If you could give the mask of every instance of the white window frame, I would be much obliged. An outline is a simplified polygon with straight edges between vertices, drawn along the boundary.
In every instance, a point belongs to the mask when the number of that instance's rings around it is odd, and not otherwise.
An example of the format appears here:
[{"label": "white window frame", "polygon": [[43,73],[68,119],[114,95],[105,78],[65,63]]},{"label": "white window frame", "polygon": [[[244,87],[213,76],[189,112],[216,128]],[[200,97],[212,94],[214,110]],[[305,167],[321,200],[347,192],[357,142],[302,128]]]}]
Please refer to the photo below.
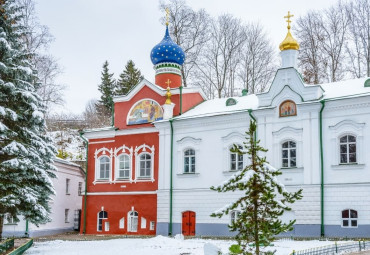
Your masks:
[{"label": "white window frame", "polygon": [[[343,165],[352,164],[357,164],[358,161],[357,156],[357,138],[355,135],[351,134],[345,134],[339,137],[338,136],[339,142],[339,164]],[[349,153],[349,146],[354,144],[355,146],[355,155],[356,161],[354,162],[350,162],[349,159],[349,155],[352,153]],[[341,157],[343,153],[341,151],[341,146],[344,145],[346,146],[346,161],[348,162],[341,162]],[[346,142],[342,142],[340,141],[342,137],[347,137],[347,141]],[[350,142],[349,139],[350,136],[355,138],[355,142]]]},{"label": "white window frame", "polygon": [[[364,164],[364,154],[365,150],[364,143],[364,131],[365,123],[358,123],[352,120],[343,120],[334,125],[329,127],[331,138],[331,148],[329,149],[332,153],[330,158],[332,167],[335,169],[336,167],[341,168],[341,166],[346,167],[346,166],[351,167],[351,165],[354,167]],[[351,135],[356,137],[356,163],[352,163],[346,164],[340,162],[340,138],[346,135]]]},{"label": "white window frame", "polygon": [[[233,132],[229,134],[228,135],[221,138],[223,143],[223,155],[222,159],[223,173],[227,175],[231,174],[237,171],[238,170],[232,170],[231,167],[231,156],[232,152],[229,150],[234,147],[232,146],[235,144],[239,146],[242,146],[242,151],[244,147],[243,147],[240,143],[245,140],[245,136],[241,133],[237,132]],[[242,170],[246,166],[248,158],[243,155],[243,166]]]},{"label": "white window frame", "polygon": [[[281,168],[297,168],[297,157],[298,153],[297,148],[297,143],[295,140],[291,139],[287,140],[285,140],[281,142]],[[295,166],[292,166],[291,163],[291,150],[295,150],[295,155],[296,153],[295,160]],[[283,151],[287,151],[288,152],[288,156],[287,158],[283,158]],[[288,166],[284,166],[283,164],[283,160],[286,159],[288,160]],[[290,147],[290,142],[291,142],[295,143],[295,147]],[[286,148],[285,148],[282,146],[286,143],[288,143],[288,147]]]},{"label": "white window frame", "polygon": [[151,231],[155,230],[155,221],[150,221],[150,229]]},{"label": "white window frame", "polygon": [[[95,157],[94,155],[95,161],[95,179],[93,183],[93,184],[102,183],[111,183],[112,181],[112,165],[113,151],[111,148],[110,150],[104,147],[105,148],[99,148],[101,149],[95,151]],[[109,159],[109,174],[108,178],[100,178],[100,159],[103,157],[108,157]]]},{"label": "white window frame", "polygon": [[4,216],[4,225],[17,225],[17,222],[16,222],[14,217],[13,217],[8,213],[7,212]]},{"label": "white window frame", "polygon": [[[230,150],[234,147],[234,143],[233,145],[229,146],[229,171],[231,172],[235,172],[243,170],[245,166],[244,157],[245,159],[244,154],[239,155],[239,154],[235,152],[231,152]],[[232,158],[231,160],[232,155],[235,155],[236,160],[235,163],[235,169],[232,169]],[[243,150],[243,146],[237,143],[235,143],[239,148],[242,152]],[[240,163],[239,159],[240,155],[242,157],[241,161],[242,165],[241,169],[239,169],[239,163]]]},{"label": "white window frame", "polygon": [[[132,182],[133,180],[133,149],[131,146],[130,148],[124,145],[120,147],[115,149],[114,153],[115,157],[115,165],[114,178],[114,182]],[[119,169],[120,163],[120,157],[124,155],[127,155],[129,158],[129,177],[127,178],[123,178],[119,177],[119,175],[120,167]]]},{"label": "white window frame", "polygon": [[119,229],[124,229],[125,227],[125,217],[122,217],[119,221]]},{"label": "white window frame", "polygon": [[[188,147],[183,150],[183,174],[193,174],[197,173],[196,164],[197,160],[196,153],[195,149],[191,147]],[[189,160],[189,168],[187,173],[185,170],[185,163],[187,157]],[[190,150],[194,152],[194,154],[192,155],[185,155],[186,152]],[[191,163],[191,159],[194,158],[194,171],[192,171],[192,168],[193,164]]]},{"label": "white window frame", "polygon": [[[153,182],[155,181],[154,176],[154,164],[155,150],[154,145],[151,147],[145,144],[142,145],[135,148],[135,177],[134,181],[137,182],[144,182],[149,181]],[[140,161],[140,156],[146,154],[150,155],[150,160],[151,164],[150,169],[150,175],[148,176],[140,176],[140,165],[141,159]]]},{"label": "white window frame", "polygon": [[[103,227],[103,221],[104,219],[108,219],[108,215],[107,211],[104,210],[104,208],[102,208],[101,211],[100,210],[97,214],[97,230],[98,232],[102,232],[103,230],[104,225]],[[102,218],[101,219],[99,215],[100,213],[101,212],[105,212],[107,217],[104,217],[104,214]],[[100,218],[102,221],[102,228],[103,229],[99,230],[99,222]]]},{"label": "white window frame", "polygon": [[241,212],[238,210],[234,210],[230,211],[230,225],[237,220]]},{"label": "white window frame", "polygon": [[[127,232],[138,232],[139,226],[139,216],[137,211],[133,210],[131,211],[129,211],[127,217],[128,222],[127,225]],[[136,218],[136,224],[133,225],[133,224]],[[136,212],[136,215],[132,215],[130,214],[135,214]],[[136,225],[136,229],[134,228]]]},{"label": "white window frame", "polygon": [[[344,228],[358,228],[358,218],[359,220],[358,214],[358,210],[350,209],[345,209],[341,211],[341,227]],[[348,211],[349,217],[347,218],[343,218],[342,216],[344,215],[342,215],[344,211]],[[352,218],[351,215],[351,210],[356,212],[357,216],[356,218]],[[348,226],[344,226],[343,222],[345,221],[343,220],[347,220],[348,222]],[[356,226],[352,226],[352,220],[356,220]]]},{"label": "white window frame", "polygon": [[[175,159],[174,165],[177,166],[177,176],[182,176],[182,177],[186,176],[191,177],[197,176],[201,173],[199,168],[200,164],[199,149],[199,144],[201,143],[201,139],[187,136],[188,137],[184,137],[181,139],[176,141],[177,153],[177,157],[174,157]],[[193,173],[185,173],[184,170],[184,164],[185,166],[184,158],[184,154],[187,149],[193,149],[195,153],[195,172]]]}]

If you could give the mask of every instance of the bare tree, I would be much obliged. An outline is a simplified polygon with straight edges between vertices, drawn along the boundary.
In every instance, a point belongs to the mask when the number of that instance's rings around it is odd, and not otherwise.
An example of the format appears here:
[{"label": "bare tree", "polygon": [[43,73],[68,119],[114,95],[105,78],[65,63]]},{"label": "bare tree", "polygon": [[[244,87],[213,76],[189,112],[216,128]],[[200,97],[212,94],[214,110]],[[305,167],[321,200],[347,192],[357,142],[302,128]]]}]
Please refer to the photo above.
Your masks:
[{"label": "bare tree", "polygon": [[268,39],[261,25],[257,23],[250,23],[244,27],[247,37],[246,41],[241,49],[240,59],[241,59],[238,71],[238,76],[243,85],[243,88],[248,89],[248,92],[252,94],[263,92],[269,83],[270,83],[277,68],[275,57],[275,51],[271,43]]},{"label": "bare tree", "polygon": [[33,56],[31,60],[33,67],[37,70],[41,85],[38,89],[38,93],[47,105],[49,107],[54,104],[63,104],[63,93],[65,89],[65,86],[56,82],[56,78],[62,71],[56,59],[48,53],[49,47],[54,38],[49,31],[48,27],[40,24],[36,14],[34,0],[17,0],[17,4],[22,7],[21,11],[22,13],[21,25],[25,27],[28,31],[27,36],[23,38],[26,46],[29,51]]},{"label": "bare tree", "polygon": [[[184,51],[186,55],[185,61],[182,68],[183,86],[187,87],[189,82],[192,81],[192,77],[194,77],[194,69],[200,53],[202,50],[209,37],[209,30],[208,25],[210,18],[204,9],[197,11],[195,11],[186,4],[184,0],[170,0],[169,5],[161,1],[159,8],[164,11],[168,7],[170,11],[170,23],[169,30],[171,35],[174,40]],[[164,24],[165,20],[163,17],[162,21]]]},{"label": "bare tree", "polygon": [[346,48],[349,57],[350,71],[354,77],[370,76],[370,0],[355,0],[347,5],[347,11],[349,22],[349,34],[350,40]]},{"label": "bare tree", "polygon": [[[219,98],[226,96],[225,91],[229,90],[225,87],[230,83],[230,75],[235,63],[235,58],[239,57],[237,54],[246,39],[246,34],[240,19],[235,18],[230,15],[222,15],[210,22],[210,39],[202,52],[200,61],[196,65],[203,77],[202,79],[206,80],[205,85],[211,84],[214,91],[216,91]],[[211,92],[210,95],[215,94]]]},{"label": "bare tree", "polygon": [[102,114],[101,112],[101,108],[104,108],[104,105],[100,104],[97,99],[90,99],[86,105],[85,110],[83,113],[83,118],[85,121],[87,128],[96,128],[110,126],[111,124],[111,118],[109,114]]},{"label": "bare tree", "polygon": [[321,83],[326,75],[324,71],[326,68],[326,61],[324,57],[324,53],[322,47],[322,43],[324,36],[323,26],[320,12],[310,11],[304,16],[297,19],[297,24],[294,28],[298,38],[300,46],[299,58],[299,65],[302,70],[304,79],[306,83],[311,84],[317,84]]}]

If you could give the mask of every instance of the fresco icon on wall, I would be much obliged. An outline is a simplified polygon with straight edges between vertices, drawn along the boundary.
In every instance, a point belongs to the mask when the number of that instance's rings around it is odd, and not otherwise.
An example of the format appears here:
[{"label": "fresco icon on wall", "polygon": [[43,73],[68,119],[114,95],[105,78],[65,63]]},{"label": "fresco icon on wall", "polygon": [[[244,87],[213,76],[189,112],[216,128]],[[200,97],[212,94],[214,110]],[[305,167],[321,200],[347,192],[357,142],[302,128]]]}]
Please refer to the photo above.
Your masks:
[{"label": "fresco icon on wall", "polygon": [[280,105],[280,117],[296,116],[297,114],[296,105],[293,101],[289,100],[285,101]]},{"label": "fresco icon on wall", "polygon": [[152,100],[147,99],[145,100],[139,101],[132,109],[128,117],[128,125],[140,124],[149,123],[159,120],[163,120],[163,111],[160,105],[156,102]]}]

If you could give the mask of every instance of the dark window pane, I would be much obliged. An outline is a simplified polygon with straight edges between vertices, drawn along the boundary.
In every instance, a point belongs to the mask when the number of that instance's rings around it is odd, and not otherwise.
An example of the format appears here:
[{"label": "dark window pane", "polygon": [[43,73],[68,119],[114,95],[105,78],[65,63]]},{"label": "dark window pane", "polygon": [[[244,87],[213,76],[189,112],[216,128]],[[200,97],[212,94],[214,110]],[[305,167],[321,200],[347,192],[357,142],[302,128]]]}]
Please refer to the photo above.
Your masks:
[{"label": "dark window pane", "polygon": [[296,150],[295,149],[291,149],[290,152],[290,157],[296,157]]},{"label": "dark window pane", "polygon": [[191,167],[192,171],[190,172],[195,173],[195,165],[192,165]]},{"label": "dark window pane", "polygon": [[340,163],[347,163],[347,154],[341,154],[340,156],[341,160],[340,158]]},{"label": "dark window pane", "polygon": [[184,163],[187,164],[189,164],[189,157],[185,157],[184,159]]},{"label": "dark window pane", "polygon": [[243,162],[238,162],[238,170],[242,170],[243,168]]},{"label": "dark window pane", "polygon": [[357,227],[357,220],[351,220],[351,226],[353,227]]},{"label": "dark window pane", "polygon": [[349,218],[349,210],[343,210],[342,213],[342,218]]},{"label": "dark window pane", "polygon": [[185,173],[188,173],[189,171],[189,165],[185,165],[184,170]]},{"label": "dark window pane", "polygon": [[357,213],[357,211],[355,210],[350,210],[350,214],[351,218],[358,218]]},{"label": "dark window pane", "polygon": [[149,169],[151,168],[151,161],[146,161],[146,168]]},{"label": "dark window pane", "polygon": [[144,168],[140,168],[140,176],[144,176],[145,174],[145,169]]},{"label": "dark window pane", "polygon": [[349,144],[349,153],[355,153],[356,151],[356,144]]},{"label": "dark window pane", "polygon": [[231,170],[236,170],[236,164],[237,163],[233,162],[231,164]]},{"label": "dark window pane", "polygon": [[340,153],[347,153],[347,146],[345,143],[344,145],[340,145]]},{"label": "dark window pane", "polygon": [[290,163],[290,167],[296,167],[296,158],[291,158]]},{"label": "dark window pane", "polygon": [[188,151],[187,149],[184,154],[186,156],[188,156],[190,153],[189,149]]},{"label": "dark window pane", "polygon": [[284,167],[288,167],[288,159],[283,159],[283,163],[282,166]]},{"label": "dark window pane", "polygon": [[195,156],[191,157],[191,164],[195,164],[195,157],[193,157]]},{"label": "dark window pane", "polygon": [[344,136],[340,138],[340,143],[345,143],[349,140],[347,140],[347,136]]},{"label": "dark window pane", "polygon": [[346,227],[348,226],[348,220],[343,220],[343,226]]},{"label": "dark window pane", "polygon": [[145,168],[145,161],[140,161],[140,168]]},{"label": "dark window pane", "polygon": [[354,153],[350,153],[349,156],[349,163],[356,163],[356,154]]},{"label": "dark window pane", "polygon": [[146,170],[146,176],[148,176],[148,178],[151,174],[151,170],[152,169],[148,168]]},{"label": "dark window pane", "polygon": [[348,141],[351,142],[356,142],[356,137],[354,136],[348,136]]},{"label": "dark window pane", "polygon": [[288,147],[292,148],[295,148],[296,147],[296,143],[292,141],[289,141],[289,145],[291,145]]},{"label": "dark window pane", "polygon": [[238,160],[242,162],[243,160],[243,155],[238,155]]},{"label": "dark window pane", "polygon": [[106,211],[103,211],[103,218],[108,218],[108,216],[106,215],[108,215]]},{"label": "dark window pane", "polygon": [[236,155],[237,154],[234,153],[230,154],[231,158],[231,161],[235,161],[236,159]]},{"label": "dark window pane", "polygon": [[282,148],[288,148],[288,142],[286,142],[282,144]]},{"label": "dark window pane", "polygon": [[288,150],[283,150],[282,153],[282,158],[288,158]]}]

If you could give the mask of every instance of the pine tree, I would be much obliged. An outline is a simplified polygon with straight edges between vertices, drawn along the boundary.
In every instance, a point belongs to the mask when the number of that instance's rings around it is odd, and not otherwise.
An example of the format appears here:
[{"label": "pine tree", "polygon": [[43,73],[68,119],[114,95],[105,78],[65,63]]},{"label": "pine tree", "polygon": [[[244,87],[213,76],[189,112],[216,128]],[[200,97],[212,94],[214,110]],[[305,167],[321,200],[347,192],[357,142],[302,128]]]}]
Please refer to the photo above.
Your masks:
[{"label": "pine tree", "polygon": [[101,108],[100,106],[100,112],[98,113],[105,115],[111,115],[112,113],[114,90],[115,92],[115,80],[111,77],[113,77],[113,73],[109,73],[109,65],[108,61],[105,61],[103,65],[103,70],[101,74],[102,75],[101,79],[101,83],[99,84],[98,89],[101,93],[101,99],[99,103],[105,107]]},{"label": "pine tree", "polygon": [[118,95],[126,95],[137,83],[143,79],[143,77],[139,69],[135,68],[135,63],[131,60],[129,60],[126,65],[124,70],[123,71],[120,75],[117,84],[117,88],[115,94]]},{"label": "pine tree", "polygon": [[25,29],[20,24],[20,8],[16,5],[14,0],[0,0],[0,238],[2,234],[3,221],[6,214],[18,220],[18,216],[22,216],[27,220],[36,225],[50,221],[49,214],[50,210],[49,206],[50,196],[55,193],[51,179],[55,177],[53,161],[56,151],[49,136],[47,136],[44,115],[46,111],[46,106],[36,92],[39,85],[37,77],[31,68],[30,61],[31,57],[20,40],[25,34]]},{"label": "pine tree", "polygon": [[[240,191],[244,194],[240,198],[221,209],[213,213],[211,217],[221,217],[227,214],[233,210],[239,210],[240,212],[236,220],[229,225],[230,230],[237,232],[236,239],[244,254],[252,254],[253,249],[256,255],[260,254],[260,247],[268,244],[274,240],[274,237],[280,233],[292,230],[295,220],[291,221],[287,224],[282,222],[279,218],[284,212],[292,209],[288,205],[302,198],[302,190],[290,193],[285,189],[284,185],[278,182],[276,177],[282,173],[268,164],[265,157],[260,157],[259,153],[268,151],[260,146],[258,141],[255,140],[256,124],[251,121],[244,146],[245,151],[240,150],[238,146],[234,145],[231,151],[240,154],[246,154],[250,157],[251,164],[247,166],[242,170],[238,172],[223,184],[216,187],[211,187],[211,189],[220,192],[229,192]],[[248,246],[252,242],[254,247]]]}]

